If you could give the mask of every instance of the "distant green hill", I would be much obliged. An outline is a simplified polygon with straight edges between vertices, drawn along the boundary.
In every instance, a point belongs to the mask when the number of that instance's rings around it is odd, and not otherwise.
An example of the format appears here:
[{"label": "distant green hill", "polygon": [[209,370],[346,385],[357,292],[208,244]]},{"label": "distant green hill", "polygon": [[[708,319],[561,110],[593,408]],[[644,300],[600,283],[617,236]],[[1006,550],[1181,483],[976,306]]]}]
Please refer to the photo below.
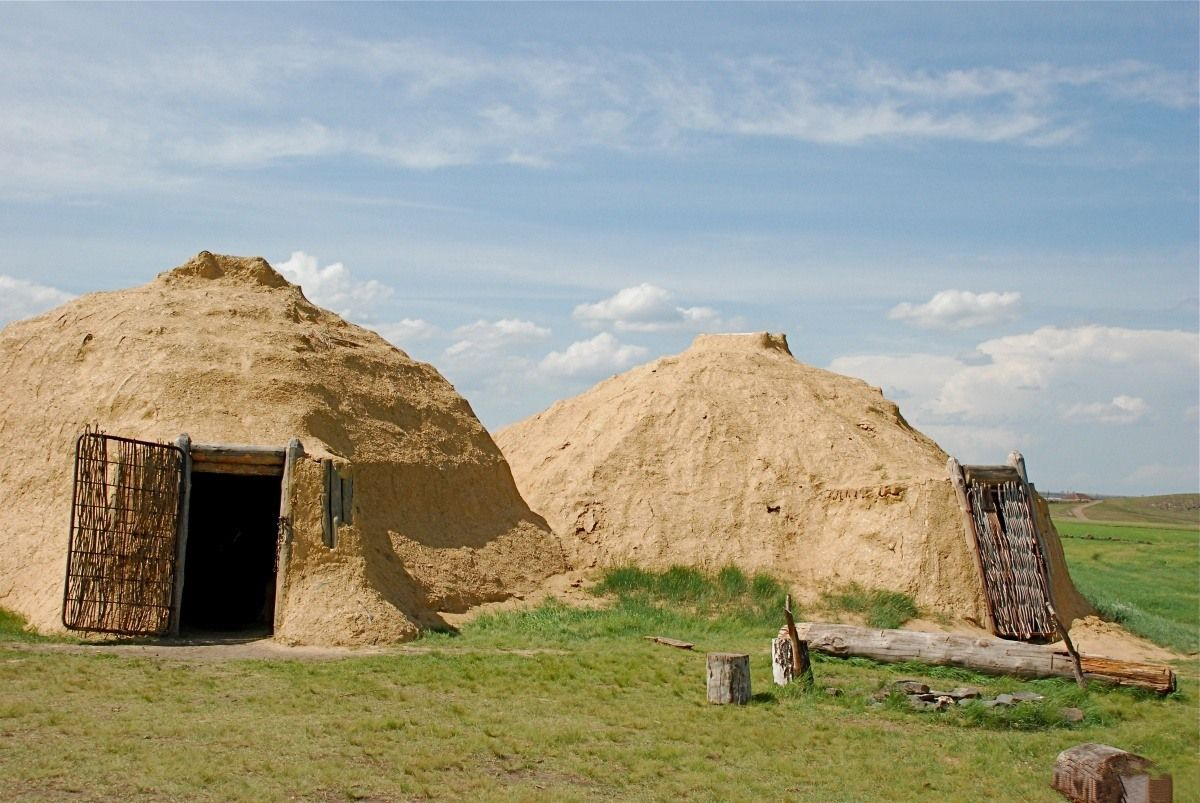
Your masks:
[{"label": "distant green hill", "polygon": [[[1172,494],[1155,496],[1108,498],[1087,506],[1080,511],[1085,520],[1100,522],[1109,522],[1200,527],[1200,494]],[[1051,505],[1051,512],[1055,519],[1075,520],[1073,511],[1085,503],[1073,502],[1056,502]]]}]

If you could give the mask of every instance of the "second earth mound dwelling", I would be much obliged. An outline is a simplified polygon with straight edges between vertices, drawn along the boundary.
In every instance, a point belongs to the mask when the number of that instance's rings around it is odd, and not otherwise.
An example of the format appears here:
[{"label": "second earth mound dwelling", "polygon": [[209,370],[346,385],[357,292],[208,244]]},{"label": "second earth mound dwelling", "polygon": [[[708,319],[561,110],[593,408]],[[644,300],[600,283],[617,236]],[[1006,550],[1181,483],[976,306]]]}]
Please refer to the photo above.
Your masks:
[{"label": "second earth mound dwelling", "polygon": [[[1029,608],[1030,600],[1005,599],[1011,566],[984,591],[989,570],[947,470],[948,456],[931,440],[907,424],[895,404],[862,381],[807,366],[794,359],[782,334],[700,335],[689,350],[633,369],[495,434],[526,500],[556,530],[576,568],[629,564],[658,569],[681,563],[713,569],[732,563],[747,571],[767,571],[810,591],[851,582],[910,593],[920,606],[989,627],[1007,603]],[[1050,595],[1065,622],[1091,612],[1070,581],[1058,539],[1042,501],[1026,491],[1025,517],[1037,526]],[[1005,521],[1005,502],[993,484],[981,520]],[[1054,628],[1015,621],[1012,636],[1049,636]],[[1044,601],[1032,600],[1032,610],[1044,608]]]},{"label": "second earth mound dwelling", "polygon": [[533,589],[566,566],[559,541],[521,499],[502,455],[467,403],[433,367],[413,360],[376,334],[317,307],[264,260],[203,253],[139,288],[85,296],[0,332],[0,571],[0,605],[20,612],[39,630],[76,629],[155,634],[189,629],[271,629],[282,642],[313,644],[367,644],[403,640],[442,623],[440,615]]}]

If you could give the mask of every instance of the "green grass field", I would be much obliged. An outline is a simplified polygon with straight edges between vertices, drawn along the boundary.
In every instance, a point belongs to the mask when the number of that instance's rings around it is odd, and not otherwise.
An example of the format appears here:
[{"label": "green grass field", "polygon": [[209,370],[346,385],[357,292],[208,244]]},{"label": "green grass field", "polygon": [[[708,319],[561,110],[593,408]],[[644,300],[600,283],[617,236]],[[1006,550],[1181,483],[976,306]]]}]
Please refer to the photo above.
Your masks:
[{"label": "green grass field", "polygon": [[[5,800],[629,800],[963,801],[1061,801],[1047,786],[1057,752],[1081,742],[1099,741],[1147,755],[1173,774],[1180,801],[1200,787],[1199,683],[1192,672],[1168,698],[1053,680],[1025,682],[920,666],[885,667],[862,660],[816,659],[816,693],[773,687],[766,647],[780,624],[780,587],[769,578],[726,571],[711,579],[683,569],[659,575],[627,570],[610,573],[600,588],[612,602],[598,611],[550,603],[531,610],[479,617],[458,635],[438,634],[386,655],[325,661],[179,661],[118,656],[97,647],[14,639],[11,620],[0,634],[0,797]],[[934,686],[977,684],[990,693],[1030,688],[1047,701],[1005,711],[972,706],[939,713],[915,713],[895,701],[872,707],[870,694],[901,676],[927,678]],[[747,707],[716,707],[705,704],[705,651],[750,652],[755,699]],[[695,642],[694,653],[656,645],[641,638],[652,633]],[[1065,705],[1083,709],[1086,719],[1074,726],[1061,717]]]},{"label": "green grass field", "polygon": [[1060,534],[1071,575],[1077,587],[1097,608],[1105,618],[1120,622],[1129,629],[1158,643],[1186,653],[1200,651],[1200,531],[1152,526],[1099,524],[1062,517],[1054,521]]}]

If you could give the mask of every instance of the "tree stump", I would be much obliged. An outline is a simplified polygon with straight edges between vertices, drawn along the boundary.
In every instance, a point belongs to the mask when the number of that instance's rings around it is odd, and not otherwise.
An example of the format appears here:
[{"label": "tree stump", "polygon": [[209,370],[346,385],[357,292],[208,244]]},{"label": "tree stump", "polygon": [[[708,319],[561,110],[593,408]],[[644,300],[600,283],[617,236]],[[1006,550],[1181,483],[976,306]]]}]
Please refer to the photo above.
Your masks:
[{"label": "tree stump", "polygon": [[1152,779],[1153,763],[1145,758],[1107,745],[1091,743],[1079,745],[1061,752],[1056,761],[1051,786],[1074,803],[1170,803],[1173,797],[1171,775]]},{"label": "tree stump", "polygon": [[772,640],[772,671],[774,683],[779,686],[786,686],[794,680],[794,665],[790,638],[782,636]]},{"label": "tree stump", "polygon": [[745,705],[751,698],[751,684],[749,666],[749,655],[732,653],[708,653],[707,658],[707,699],[710,704],[730,704]]}]

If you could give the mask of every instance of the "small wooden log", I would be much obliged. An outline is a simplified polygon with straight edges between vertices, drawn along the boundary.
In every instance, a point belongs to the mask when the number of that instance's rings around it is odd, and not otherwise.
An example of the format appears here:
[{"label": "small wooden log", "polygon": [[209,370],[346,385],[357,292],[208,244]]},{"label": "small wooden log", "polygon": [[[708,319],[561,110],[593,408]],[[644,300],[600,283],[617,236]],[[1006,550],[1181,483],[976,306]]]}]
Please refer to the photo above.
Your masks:
[{"label": "small wooden log", "polygon": [[685,650],[691,650],[695,647],[693,643],[660,636],[647,635],[642,638],[663,645]]},{"label": "small wooden log", "polygon": [[[796,628],[801,638],[807,640],[811,648],[825,654],[841,657],[860,656],[887,663],[917,661],[930,664],[956,666],[987,673],[1027,678],[1056,677],[1074,678],[1075,665],[1069,654],[1050,645],[1038,645],[996,638],[900,630],[884,630],[844,625],[816,623],[799,623]],[[1080,661],[1084,678],[1119,685],[1141,687],[1164,695],[1176,690],[1175,670],[1165,665],[1130,662],[1101,657],[1082,655]]]},{"label": "small wooden log", "polygon": [[1171,777],[1151,778],[1153,763],[1143,757],[1103,744],[1090,743],[1079,745],[1061,752],[1056,759],[1051,786],[1075,803],[1169,803],[1173,795]]},{"label": "small wooden log", "polygon": [[707,699],[710,704],[731,704],[744,705],[749,702],[751,695],[751,683],[749,667],[749,655],[732,653],[708,653],[707,658]]}]

